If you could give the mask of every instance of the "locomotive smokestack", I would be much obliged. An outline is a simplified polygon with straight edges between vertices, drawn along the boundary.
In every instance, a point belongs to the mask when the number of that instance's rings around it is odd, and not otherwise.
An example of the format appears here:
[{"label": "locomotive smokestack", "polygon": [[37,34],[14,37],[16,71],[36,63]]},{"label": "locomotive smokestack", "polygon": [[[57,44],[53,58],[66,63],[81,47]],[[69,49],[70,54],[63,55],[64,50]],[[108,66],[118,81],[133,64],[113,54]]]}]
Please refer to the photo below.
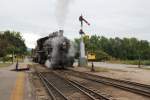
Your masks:
[{"label": "locomotive smokestack", "polygon": [[63,30],[59,30],[58,35],[59,36],[63,36],[64,31]]}]

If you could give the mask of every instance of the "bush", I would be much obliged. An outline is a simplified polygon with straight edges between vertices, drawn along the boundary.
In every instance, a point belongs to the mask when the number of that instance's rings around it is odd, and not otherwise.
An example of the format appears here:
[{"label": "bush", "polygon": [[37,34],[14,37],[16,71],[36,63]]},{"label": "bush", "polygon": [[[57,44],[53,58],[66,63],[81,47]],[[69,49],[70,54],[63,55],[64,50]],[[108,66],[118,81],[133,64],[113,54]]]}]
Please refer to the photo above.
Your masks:
[{"label": "bush", "polygon": [[11,61],[12,58],[10,57],[3,57],[2,60],[3,62],[10,61]]},{"label": "bush", "polygon": [[102,51],[97,51],[96,53],[95,51],[96,57],[96,61],[103,61],[110,60],[111,56],[106,53]]},{"label": "bush", "polygon": [[4,58],[0,57],[0,61],[2,61],[2,59]]}]

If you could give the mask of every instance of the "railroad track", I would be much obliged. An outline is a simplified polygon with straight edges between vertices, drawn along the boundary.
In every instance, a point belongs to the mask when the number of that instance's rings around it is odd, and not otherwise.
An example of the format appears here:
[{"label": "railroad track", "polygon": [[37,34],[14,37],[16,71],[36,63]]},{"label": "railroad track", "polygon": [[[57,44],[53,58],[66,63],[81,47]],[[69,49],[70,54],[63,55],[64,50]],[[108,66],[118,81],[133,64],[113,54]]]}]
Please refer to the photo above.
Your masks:
[{"label": "railroad track", "polygon": [[38,73],[39,76],[41,80],[48,92],[50,96],[50,100],[68,100],[58,89],[45,78],[42,74],[43,73]]},{"label": "railroad track", "polygon": [[133,82],[122,80],[115,79],[106,77],[100,76],[95,75],[84,72],[75,71],[71,70],[66,71],[64,72],[68,74],[68,75],[72,75],[73,76],[82,78],[88,80],[99,83],[101,83],[112,86],[125,90],[138,94],[145,96],[150,97],[150,85],[142,84],[134,82]]},{"label": "railroad track", "polygon": [[70,82],[71,82],[82,89],[83,90],[87,92],[98,100],[116,100],[112,98],[112,99],[105,96],[103,95],[105,94],[100,94],[96,92],[95,92],[92,90],[86,87],[75,81],[70,80]]},{"label": "railroad track", "polygon": [[44,72],[40,73],[40,71],[38,74],[40,78],[47,90],[51,98],[49,99],[54,100],[110,100],[112,99],[103,96],[85,87],[74,81],[68,79],[59,75],[58,73],[51,71],[49,72]]}]

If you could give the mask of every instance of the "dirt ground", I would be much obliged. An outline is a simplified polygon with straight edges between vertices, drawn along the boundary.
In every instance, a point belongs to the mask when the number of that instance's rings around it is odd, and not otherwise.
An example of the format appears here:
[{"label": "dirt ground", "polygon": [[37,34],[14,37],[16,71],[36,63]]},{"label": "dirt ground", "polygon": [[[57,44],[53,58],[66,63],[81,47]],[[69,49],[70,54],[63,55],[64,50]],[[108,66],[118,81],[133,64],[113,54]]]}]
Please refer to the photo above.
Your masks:
[{"label": "dirt ground", "polygon": [[131,67],[120,69],[116,69],[110,68],[112,69],[107,68],[107,71],[102,68],[102,71],[91,72],[89,68],[81,67],[75,67],[74,70],[83,71],[98,75],[104,76],[112,78],[121,79],[130,81],[137,82],[150,85],[150,77],[149,79],[150,75],[150,70],[146,69],[142,69],[135,67]]},{"label": "dirt ground", "polygon": [[[148,76],[146,75],[150,75],[149,72],[150,70],[141,69],[135,68],[128,68],[124,70],[122,69],[123,70],[118,69],[117,71],[117,69],[113,70],[115,69],[110,69],[104,70],[97,72],[90,72],[90,69],[89,68],[81,67],[74,67],[73,69],[75,70],[82,71],[98,75],[105,76],[118,79],[121,79],[133,81],[144,83],[147,83],[147,85],[150,81],[150,79],[148,82]],[[90,83],[85,81],[85,83],[83,80],[79,79],[77,80],[83,81],[83,85],[91,88],[92,89],[93,89],[97,91],[98,89],[100,93],[106,94],[111,97],[115,98],[117,100],[131,100],[135,99],[136,100],[149,100],[149,98],[141,96],[142,95],[139,95],[126,91],[113,87],[104,85],[105,84],[97,84],[90,82]],[[46,69],[43,67],[37,67],[36,65],[37,70],[43,71]],[[143,75],[142,77],[143,72],[147,77],[144,77]],[[41,83],[39,82],[32,82],[35,83]],[[145,78],[143,80],[143,77]],[[140,76],[141,74],[141,77],[138,76]],[[144,80],[145,80],[146,81],[142,81]]]},{"label": "dirt ground", "polygon": [[[150,70],[135,68],[135,67],[119,69],[111,69],[113,68],[105,70],[102,68],[101,72],[99,67],[99,71],[93,72],[90,71],[91,69],[83,67],[75,67],[72,69],[79,71],[81,71],[91,73],[97,75],[104,76],[112,78],[125,80],[141,83],[150,85],[150,77],[149,79],[150,74]],[[107,86],[102,86],[104,88],[100,88],[101,86],[97,86],[97,90],[99,87],[100,89],[101,92],[110,94],[113,98],[114,96],[116,100],[134,100],[132,99],[139,100],[149,100],[149,98],[145,98],[139,95],[137,95],[133,93],[125,91],[119,90],[119,89]]]},{"label": "dirt ground", "polygon": [[77,81],[82,84],[82,85],[87,87],[94,91],[96,91],[98,93],[105,95],[107,97],[111,98],[113,100],[149,100],[149,98],[141,96],[142,95],[134,94],[134,93],[122,90],[121,89],[110,86],[104,84],[92,82],[93,81],[88,81],[78,77],[79,78],[75,77],[70,77],[73,79]]}]

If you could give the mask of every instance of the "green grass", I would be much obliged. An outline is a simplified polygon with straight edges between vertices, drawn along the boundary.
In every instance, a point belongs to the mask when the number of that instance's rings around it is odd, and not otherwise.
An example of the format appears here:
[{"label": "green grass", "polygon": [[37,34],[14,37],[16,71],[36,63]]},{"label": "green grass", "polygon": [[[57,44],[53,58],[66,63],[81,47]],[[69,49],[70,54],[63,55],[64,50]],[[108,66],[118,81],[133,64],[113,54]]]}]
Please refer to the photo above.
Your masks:
[{"label": "green grass", "polygon": [[150,70],[150,68],[143,68],[141,69]]},{"label": "green grass", "polygon": [[5,67],[7,67],[11,65],[13,63],[0,63],[0,68]]},{"label": "green grass", "polygon": [[[21,63],[25,60],[21,58],[16,59],[18,58],[14,58],[13,62],[16,63],[18,59],[18,62],[22,62]],[[2,58],[0,58],[0,61],[5,63],[6,62],[7,63],[12,63],[12,59],[9,59],[5,60],[5,62],[2,60]]]}]

